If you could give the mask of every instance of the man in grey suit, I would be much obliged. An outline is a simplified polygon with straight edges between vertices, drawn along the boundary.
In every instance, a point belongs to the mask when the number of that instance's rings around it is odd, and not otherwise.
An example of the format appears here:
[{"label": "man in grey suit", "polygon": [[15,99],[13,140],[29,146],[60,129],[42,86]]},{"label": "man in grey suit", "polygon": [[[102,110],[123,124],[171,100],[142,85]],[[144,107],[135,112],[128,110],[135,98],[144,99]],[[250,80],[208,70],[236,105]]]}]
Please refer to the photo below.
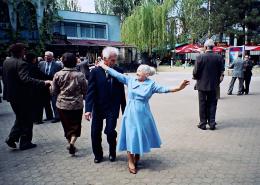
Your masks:
[{"label": "man in grey suit", "polygon": [[244,63],[242,59],[242,53],[239,53],[238,57],[234,62],[234,63],[228,68],[233,69],[232,78],[231,83],[230,81],[229,89],[227,94],[230,95],[232,95],[232,91],[233,91],[234,84],[237,78],[239,79],[239,86],[237,95],[242,95],[243,93],[243,86],[244,70]]},{"label": "man in grey suit", "polygon": [[217,101],[216,90],[220,83],[220,77],[222,73],[223,69],[223,59],[220,55],[213,53],[214,41],[210,39],[205,42],[204,46],[207,51],[203,54],[199,55],[196,60],[193,72],[193,79],[197,80],[196,89],[198,90],[199,102],[199,108],[200,122],[198,126],[201,130],[206,130],[206,125],[209,124],[211,130],[214,130],[216,125],[215,118],[217,105]]},{"label": "man in grey suit", "polygon": [[[39,67],[42,72],[47,76],[47,80],[53,80],[53,78],[56,72],[60,71],[62,68],[61,64],[55,61],[53,56],[53,52],[47,51],[45,53],[45,61],[41,61],[39,64]],[[56,105],[57,97],[55,96],[50,96],[49,91],[50,90],[46,89],[46,93],[44,106],[46,114],[46,120],[50,120],[53,118],[53,114],[50,105],[50,100],[51,100],[53,112],[54,112],[54,118],[52,121],[52,123],[56,123],[56,122],[60,121],[59,115],[57,110]]]}]

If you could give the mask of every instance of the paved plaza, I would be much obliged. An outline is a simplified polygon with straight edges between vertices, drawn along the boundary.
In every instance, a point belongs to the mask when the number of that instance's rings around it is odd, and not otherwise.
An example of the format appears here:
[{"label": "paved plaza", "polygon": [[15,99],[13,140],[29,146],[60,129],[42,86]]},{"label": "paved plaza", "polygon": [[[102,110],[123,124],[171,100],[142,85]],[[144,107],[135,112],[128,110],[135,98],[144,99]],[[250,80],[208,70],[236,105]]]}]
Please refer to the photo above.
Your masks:
[{"label": "paved plaza", "polygon": [[[168,94],[156,95],[151,99],[150,104],[163,142],[162,149],[156,149],[142,157],[140,168],[137,175],[128,173],[126,153],[122,152],[118,153],[117,161],[112,163],[108,161],[108,147],[105,135],[103,135],[103,144],[105,160],[99,164],[94,164],[90,136],[90,123],[85,120],[83,122],[82,135],[77,142],[78,152],[76,157],[71,157],[66,149],[66,143],[60,123],[47,123],[34,126],[34,137],[33,142],[37,144],[37,148],[25,151],[15,150],[10,150],[4,142],[14,121],[14,115],[11,110],[9,104],[5,102],[0,104],[0,185],[7,185],[55,185],[108,185],[123,184],[148,185],[159,184],[164,185],[168,184],[175,185],[260,185],[260,76],[255,76],[252,80],[250,94],[245,96],[226,96],[226,94],[231,77],[226,77],[221,85],[221,98],[218,105],[217,116],[217,130],[213,131],[208,130],[204,131],[196,127],[199,121],[198,112],[198,102],[197,91],[192,90],[196,81],[192,81],[190,86],[181,92],[174,94]],[[191,79],[191,73],[175,72],[161,72],[152,78],[164,85],[175,86],[183,79]],[[236,94],[238,82],[236,82],[234,92]],[[120,119],[116,130],[120,131]]]}]

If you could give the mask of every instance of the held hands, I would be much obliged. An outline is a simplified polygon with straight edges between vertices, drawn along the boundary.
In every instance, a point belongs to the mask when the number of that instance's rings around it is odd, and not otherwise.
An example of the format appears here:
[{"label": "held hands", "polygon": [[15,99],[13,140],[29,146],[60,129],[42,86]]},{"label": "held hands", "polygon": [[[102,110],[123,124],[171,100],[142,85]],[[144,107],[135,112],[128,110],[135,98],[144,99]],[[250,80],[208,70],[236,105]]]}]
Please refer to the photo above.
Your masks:
[{"label": "held hands", "polygon": [[90,112],[86,112],[85,115],[85,119],[89,121],[90,121],[90,120],[92,117],[92,113]]},{"label": "held hands", "polygon": [[52,81],[48,80],[44,81],[44,82],[46,86],[51,86],[52,85]]},{"label": "held hands", "polygon": [[186,80],[183,80],[181,84],[179,86],[179,90],[181,90],[185,88],[186,86],[190,84],[190,81]]}]

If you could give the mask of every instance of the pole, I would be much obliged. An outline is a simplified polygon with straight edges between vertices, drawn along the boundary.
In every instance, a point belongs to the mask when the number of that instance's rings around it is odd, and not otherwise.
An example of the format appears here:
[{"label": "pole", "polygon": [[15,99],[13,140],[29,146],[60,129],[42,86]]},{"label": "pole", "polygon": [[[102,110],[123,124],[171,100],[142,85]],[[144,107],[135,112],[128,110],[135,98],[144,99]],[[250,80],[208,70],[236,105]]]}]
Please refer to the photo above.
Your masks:
[{"label": "pole", "polygon": [[208,0],[208,13],[209,17],[208,22],[209,20],[208,25],[209,23],[208,32],[208,36],[210,39],[211,35],[211,0]]}]

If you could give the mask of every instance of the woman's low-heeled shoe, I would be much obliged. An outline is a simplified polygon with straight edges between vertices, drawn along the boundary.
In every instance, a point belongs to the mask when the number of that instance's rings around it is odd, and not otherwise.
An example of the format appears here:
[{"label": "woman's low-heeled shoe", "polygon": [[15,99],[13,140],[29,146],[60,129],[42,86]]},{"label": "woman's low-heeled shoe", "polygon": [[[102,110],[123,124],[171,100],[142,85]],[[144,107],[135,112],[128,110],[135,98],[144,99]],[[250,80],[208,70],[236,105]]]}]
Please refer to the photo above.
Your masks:
[{"label": "woman's low-heeled shoe", "polygon": [[137,169],[135,168],[133,168],[133,169],[129,167],[129,163],[128,165],[128,169],[130,173],[135,174],[137,173]]}]

